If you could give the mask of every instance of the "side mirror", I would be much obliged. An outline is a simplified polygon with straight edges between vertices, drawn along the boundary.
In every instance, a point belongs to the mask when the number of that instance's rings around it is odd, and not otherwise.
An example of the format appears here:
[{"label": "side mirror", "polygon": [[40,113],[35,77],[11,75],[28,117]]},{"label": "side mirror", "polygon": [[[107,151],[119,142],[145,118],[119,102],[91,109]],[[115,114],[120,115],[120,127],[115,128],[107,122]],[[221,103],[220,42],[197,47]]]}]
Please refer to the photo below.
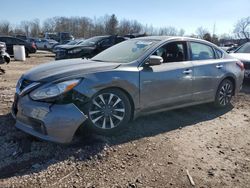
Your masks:
[{"label": "side mirror", "polygon": [[149,58],[148,62],[147,63],[147,64],[152,66],[157,65],[159,65],[163,63],[163,58],[161,56],[151,55]]}]

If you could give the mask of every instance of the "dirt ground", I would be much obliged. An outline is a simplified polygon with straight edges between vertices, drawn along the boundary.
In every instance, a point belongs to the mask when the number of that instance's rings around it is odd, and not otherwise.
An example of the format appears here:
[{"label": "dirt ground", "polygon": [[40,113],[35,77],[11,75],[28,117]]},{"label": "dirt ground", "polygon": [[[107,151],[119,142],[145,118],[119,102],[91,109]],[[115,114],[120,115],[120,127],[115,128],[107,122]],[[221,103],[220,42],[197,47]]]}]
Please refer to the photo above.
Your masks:
[{"label": "dirt ground", "polygon": [[[92,135],[77,136],[71,145],[60,145],[38,140],[18,130],[14,126],[15,122],[9,113],[15,91],[15,84],[22,73],[36,65],[54,60],[53,54],[47,53],[38,53],[33,55],[24,62],[17,62],[13,61],[8,65],[0,66],[6,70],[6,74],[0,76],[0,187],[106,187],[128,187],[132,188],[141,187],[198,187],[202,188],[209,187],[230,187],[239,188],[250,187],[250,84],[245,82],[241,93],[233,99],[232,106],[226,109],[216,109],[211,105],[207,104],[170,111],[139,118],[133,122],[122,135],[110,138]],[[196,186],[192,186],[187,175],[187,169],[194,182]]]}]

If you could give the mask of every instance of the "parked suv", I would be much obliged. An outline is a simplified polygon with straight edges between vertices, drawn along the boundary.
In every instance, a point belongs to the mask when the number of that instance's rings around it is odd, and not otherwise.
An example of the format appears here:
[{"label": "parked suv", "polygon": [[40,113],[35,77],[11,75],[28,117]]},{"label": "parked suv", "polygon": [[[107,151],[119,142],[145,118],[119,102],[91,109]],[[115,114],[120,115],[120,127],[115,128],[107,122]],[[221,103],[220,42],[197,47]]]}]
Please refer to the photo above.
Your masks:
[{"label": "parked suv", "polygon": [[21,39],[15,38],[16,37],[4,36],[0,36],[0,41],[5,43],[6,45],[7,50],[6,50],[9,55],[14,55],[13,46],[16,45],[23,45],[25,48],[26,57],[28,57],[30,53],[35,53],[36,51],[36,47],[34,42],[30,43]]},{"label": "parked suv", "polygon": [[18,82],[12,114],[16,119],[16,127],[27,133],[46,140],[63,143],[70,142],[77,129],[85,127],[99,134],[112,135],[126,127],[129,121],[141,115],[211,102],[221,108],[228,106],[232,97],[238,93],[242,85],[244,74],[244,66],[240,61],[230,56],[213,44],[203,40],[181,37],[154,36],[131,39],[107,49],[90,59],[73,59],[44,64],[34,68],[22,75]]},{"label": "parked suv", "polygon": [[85,40],[77,45],[71,46],[67,46],[60,48],[58,48],[55,52],[56,56],[55,57],[56,60],[64,59],[77,58],[90,58],[94,56],[104,50],[108,48],[125,40],[126,40],[126,38],[118,36],[98,36]]}]

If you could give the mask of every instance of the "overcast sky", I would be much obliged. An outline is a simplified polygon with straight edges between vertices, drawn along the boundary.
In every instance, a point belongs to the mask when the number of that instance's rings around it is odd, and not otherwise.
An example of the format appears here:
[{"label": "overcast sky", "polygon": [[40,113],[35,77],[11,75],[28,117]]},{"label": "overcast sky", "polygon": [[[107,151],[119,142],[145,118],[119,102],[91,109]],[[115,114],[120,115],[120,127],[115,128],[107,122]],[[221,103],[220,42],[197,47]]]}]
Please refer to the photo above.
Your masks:
[{"label": "overcast sky", "polygon": [[195,33],[197,27],[202,26],[212,32],[215,24],[215,33],[218,34],[229,33],[233,31],[233,27],[240,18],[250,16],[250,0],[170,0],[156,0],[154,1],[146,0],[71,0],[23,0],[4,0],[1,4],[1,12],[0,21],[8,21],[14,24],[18,24],[24,20],[31,20],[37,18],[42,22],[47,18],[58,16],[64,16],[68,17],[77,16],[85,16],[91,18],[103,16],[106,14],[115,14],[119,20],[124,18],[129,19],[134,19],[143,24],[151,25],[157,27],[173,26],[179,29],[183,28],[187,34]]}]

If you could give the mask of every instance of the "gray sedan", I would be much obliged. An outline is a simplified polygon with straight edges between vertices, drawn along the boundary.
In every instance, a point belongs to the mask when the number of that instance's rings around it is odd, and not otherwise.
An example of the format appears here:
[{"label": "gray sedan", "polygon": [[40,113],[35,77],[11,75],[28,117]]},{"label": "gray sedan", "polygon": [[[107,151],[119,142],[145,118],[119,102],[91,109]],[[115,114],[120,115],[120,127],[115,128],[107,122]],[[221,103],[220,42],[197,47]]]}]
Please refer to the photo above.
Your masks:
[{"label": "gray sedan", "polygon": [[86,127],[98,134],[111,135],[127,126],[129,121],[141,115],[199,104],[212,102],[218,107],[225,107],[230,104],[231,97],[238,93],[242,85],[244,74],[244,65],[239,61],[231,57],[214,45],[205,41],[191,38],[159,36],[155,37],[145,37],[128,40],[112,47],[102,52],[89,60],[83,59],[69,59],[41,65],[25,73],[17,83],[15,99],[13,104],[12,113],[16,120],[16,127],[27,133],[46,140],[62,143],[67,143],[71,141],[77,129]]}]

